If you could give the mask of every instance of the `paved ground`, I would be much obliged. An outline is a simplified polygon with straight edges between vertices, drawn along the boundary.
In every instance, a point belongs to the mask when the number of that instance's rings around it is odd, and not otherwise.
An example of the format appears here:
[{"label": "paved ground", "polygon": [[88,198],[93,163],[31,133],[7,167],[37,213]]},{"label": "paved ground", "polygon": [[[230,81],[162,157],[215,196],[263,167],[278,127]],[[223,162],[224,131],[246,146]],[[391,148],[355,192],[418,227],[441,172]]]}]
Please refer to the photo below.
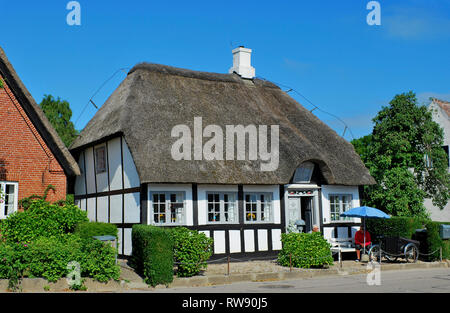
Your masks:
[{"label": "paved ground", "polygon": [[[342,267],[337,263],[333,266],[323,269],[300,269],[278,266],[275,261],[265,260],[242,262],[231,262],[228,269],[228,263],[221,264],[213,263],[208,265],[208,269],[196,276],[188,278],[175,278],[169,286],[160,285],[153,288],[144,283],[143,279],[128,266],[126,261],[120,260],[121,276],[119,281],[111,281],[105,284],[88,279],[84,280],[88,292],[209,292],[233,293],[240,292],[244,293],[261,292],[269,293],[284,292],[380,292],[405,291],[450,292],[450,261],[425,263],[420,261],[414,264],[406,264],[405,262],[387,263],[382,264],[379,278],[382,286],[368,286],[367,281],[368,273],[372,273],[370,277],[377,278],[372,269],[368,268],[368,264],[351,261],[344,261]],[[55,283],[50,283],[41,278],[24,278],[20,287],[23,292],[65,292],[69,291],[66,279],[61,279]],[[0,292],[7,291],[8,280],[0,280]]]},{"label": "paved ground", "polygon": [[380,285],[368,285],[367,280],[367,274],[345,275],[340,275],[303,279],[299,279],[270,282],[242,282],[226,285],[202,287],[176,288],[156,289],[151,292],[188,293],[333,293],[337,292],[342,293],[368,292],[373,293],[389,293],[393,292],[400,293],[428,292],[437,293],[450,293],[450,269],[446,268],[431,268],[429,269],[398,270],[382,271],[380,275]]}]

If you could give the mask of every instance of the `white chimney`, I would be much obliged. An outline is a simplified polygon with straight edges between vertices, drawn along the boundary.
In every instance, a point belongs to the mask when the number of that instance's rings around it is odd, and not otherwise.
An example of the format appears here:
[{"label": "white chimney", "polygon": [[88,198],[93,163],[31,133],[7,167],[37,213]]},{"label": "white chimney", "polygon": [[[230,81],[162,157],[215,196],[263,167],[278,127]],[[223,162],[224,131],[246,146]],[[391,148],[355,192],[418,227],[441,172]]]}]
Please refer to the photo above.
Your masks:
[{"label": "white chimney", "polygon": [[242,46],[232,50],[233,56],[233,67],[229,69],[229,73],[235,72],[243,78],[251,79],[255,77],[255,68],[251,66],[251,56],[252,50]]}]

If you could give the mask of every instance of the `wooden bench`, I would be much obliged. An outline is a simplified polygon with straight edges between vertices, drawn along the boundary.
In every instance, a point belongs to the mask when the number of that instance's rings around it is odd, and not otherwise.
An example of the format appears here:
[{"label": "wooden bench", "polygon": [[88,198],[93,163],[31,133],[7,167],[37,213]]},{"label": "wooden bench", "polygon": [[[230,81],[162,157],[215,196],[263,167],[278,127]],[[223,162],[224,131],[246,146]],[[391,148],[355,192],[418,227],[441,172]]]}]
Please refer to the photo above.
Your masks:
[{"label": "wooden bench", "polygon": [[338,252],[338,260],[340,264],[341,262],[341,254],[345,252],[356,252],[356,250],[354,246],[354,239],[349,237],[350,238],[333,238],[329,239],[329,241],[331,245],[331,251],[336,252]]}]

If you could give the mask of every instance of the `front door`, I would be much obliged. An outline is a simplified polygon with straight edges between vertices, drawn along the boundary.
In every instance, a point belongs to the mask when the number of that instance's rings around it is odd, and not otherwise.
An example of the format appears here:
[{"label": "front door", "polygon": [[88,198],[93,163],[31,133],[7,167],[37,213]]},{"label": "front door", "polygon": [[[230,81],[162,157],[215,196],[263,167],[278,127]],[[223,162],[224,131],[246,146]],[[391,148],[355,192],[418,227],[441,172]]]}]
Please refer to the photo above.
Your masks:
[{"label": "front door", "polygon": [[288,224],[294,224],[297,220],[301,219],[305,221],[305,232],[308,232],[312,230],[312,219],[313,197],[295,197],[288,197]]}]

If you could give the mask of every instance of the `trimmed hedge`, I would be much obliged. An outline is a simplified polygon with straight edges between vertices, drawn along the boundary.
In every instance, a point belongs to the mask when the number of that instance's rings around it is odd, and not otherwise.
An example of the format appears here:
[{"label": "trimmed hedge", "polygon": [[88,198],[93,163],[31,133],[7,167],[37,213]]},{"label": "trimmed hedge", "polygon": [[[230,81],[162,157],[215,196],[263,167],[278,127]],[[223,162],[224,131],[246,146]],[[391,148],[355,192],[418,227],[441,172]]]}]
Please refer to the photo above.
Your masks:
[{"label": "trimmed hedge", "polygon": [[290,266],[290,262],[292,262],[292,266],[300,268],[322,267],[326,265],[333,265],[333,258],[331,252],[331,246],[323,237],[321,233],[316,232],[314,233],[292,233],[282,234],[282,249],[278,255],[278,263],[283,266]]},{"label": "trimmed hedge", "polygon": [[[422,260],[429,261],[437,261],[440,257],[439,248],[442,247],[443,251],[443,259],[450,258],[450,252],[448,240],[441,240],[439,232],[439,224],[448,224],[450,223],[436,222],[421,218],[401,217],[392,217],[389,219],[366,219],[366,228],[372,236],[372,242],[377,243],[377,237],[381,236],[396,237],[403,237],[420,241],[420,245],[419,250],[422,255],[420,256]],[[416,234],[416,229],[425,229],[427,233],[421,234]]]},{"label": "trimmed hedge", "polygon": [[108,235],[113,236],[117,238],[118,236],[118,230],[116,225],[107,223],[97,222],[84,222],[77,225],[74,232],[76,234],[82,238],[91,238],[95,236],[103,236]]},{"label": "trimmed hedge", "polygon": [[417,229],[421,229],[423,226],[423,219],[416,218],[400,217],[392,217],[389,219],[366,219],[366,229],[371,235],[373,243],[377,243],[375,238],[381,236],[392,237],[400,237],[411,238]]},{"label": "trimmed hedge", "polygon": [[201,270],[206,268],[207,264],[206,261],[212,256],[213,250],[213,239],[208,237],[203,233],[199,233],[198,231],[190,230],[184,227],[177,227],[171,230],[174,242],[174,261],[178,263],[177,270],[177,277],[191,277],[197,275]]},{"label": "trimmed hedge", "polygon": [[148,284],[154,286],[161,284],[170,284],[173,280],[173,269],[174,261],[173,254],[174,242],[170,231],[160,227],[148,225],[134,225],[132,229],[132,246],[133,246],[131,259],[132,265],[135,269],[137,273],[144,277],[144,281]]}]

